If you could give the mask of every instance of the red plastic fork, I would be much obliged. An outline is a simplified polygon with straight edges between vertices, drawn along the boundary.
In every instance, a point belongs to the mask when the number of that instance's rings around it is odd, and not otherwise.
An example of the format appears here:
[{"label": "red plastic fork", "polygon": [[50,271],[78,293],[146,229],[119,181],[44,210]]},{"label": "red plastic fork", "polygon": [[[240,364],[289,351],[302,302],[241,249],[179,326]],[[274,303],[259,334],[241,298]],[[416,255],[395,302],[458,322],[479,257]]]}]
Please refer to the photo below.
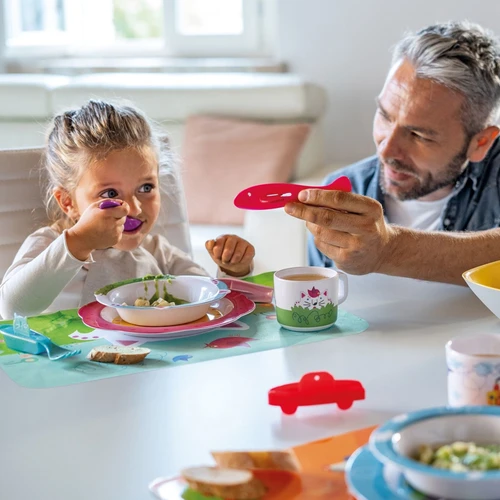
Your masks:
[{"label": "red plastic fork", "polygon": [[298,194],[305,189],[314,189],[337,190],[349,192],[353,189],[349,178],[345,176],[341,176],[328,185],[318,186],[308,186],[299,184],[287,183],[271,183],[252,186],[241,191],[234,199],[234,205],[239,208],[253,210],[263,210],[280,208],[291,202],[298,201]]}]

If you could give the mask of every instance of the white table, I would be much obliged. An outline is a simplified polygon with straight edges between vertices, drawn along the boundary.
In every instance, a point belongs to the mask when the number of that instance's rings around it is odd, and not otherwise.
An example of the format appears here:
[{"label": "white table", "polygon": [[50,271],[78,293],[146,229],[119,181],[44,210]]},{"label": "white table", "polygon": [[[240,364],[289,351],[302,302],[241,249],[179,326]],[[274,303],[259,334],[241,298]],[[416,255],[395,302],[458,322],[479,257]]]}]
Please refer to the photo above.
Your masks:
[{"label": "white table", "polygon": [[[183,466],[212,463],[209,450],[283,448],[378,423],[400,412],[431,406],[446,404],[446,372],[444,345],[454,335],[471,332],[500,332],[500,323],[467,288],[373,275],[362,277],[350,277],[350,296],[344,305],[345,309],[366,319],[371,325],[364,333],[323,342],[257,353],[52,389],[32,390],[19,387],[0,371],[1,412],[0,417],[0,499],[5,500],[152,500],[146,485],[154,478],[176,474]],[[298,380],[307,371],[329,370],[336,378],[358,378],[365,386],[367,398],[344,413],[332,405],[300,408],[294,416],[283,416],[279,408],[267,405],[267,391],[274,386]]]}]

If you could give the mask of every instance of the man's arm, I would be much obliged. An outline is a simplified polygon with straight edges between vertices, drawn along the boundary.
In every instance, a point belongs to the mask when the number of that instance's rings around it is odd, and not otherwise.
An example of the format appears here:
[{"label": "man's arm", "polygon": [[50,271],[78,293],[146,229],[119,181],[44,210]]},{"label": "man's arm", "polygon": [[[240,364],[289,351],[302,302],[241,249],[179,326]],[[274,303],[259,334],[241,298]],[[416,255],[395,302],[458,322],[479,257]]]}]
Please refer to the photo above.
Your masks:
[{"label": "man's arm", "polygon": [[299,198],[302,203],[291,203],[286,205],[285,210],[288,214],[306,221],[317,248],[325,255],[334,261],[338,268],[352,274],[360,275],[375,272],[398,276],[457,284],[465,284],[461,275],[466,270],[491,261],[500,260],[500,229],[495,229],[473,233],[453,233],[420,231],[387,224],[383,216],[383,209],[378,201],[365,196],[337,191],[313,190],[301,191]]},{"label": "man's arm", "polygon": [[392,226],[392,234],[387,257],[382,261],[378,272],[385,274],[434,281],[464,285],[466,284],[462,277],[462,273],[467,270],[492,261],[500,260],[500,228],[476,232],[429,232],[413,230],[397,226]]}]

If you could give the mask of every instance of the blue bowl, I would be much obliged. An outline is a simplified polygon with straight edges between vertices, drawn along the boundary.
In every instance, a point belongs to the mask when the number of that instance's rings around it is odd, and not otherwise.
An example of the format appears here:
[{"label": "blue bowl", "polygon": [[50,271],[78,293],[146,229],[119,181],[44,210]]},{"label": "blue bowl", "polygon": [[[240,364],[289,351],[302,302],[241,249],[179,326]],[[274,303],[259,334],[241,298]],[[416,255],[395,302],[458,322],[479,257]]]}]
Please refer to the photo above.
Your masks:
[{"label": "blue bowl", "polygon": [[473,442],[480,444],[500,444],[500,407],[490,406],[469,406],[465,407],[440,407],[421,410],[395,417],[376,429],[370,436],[369,445],[376,458],[385,464],[390,464],[400,469],[408,482],[416,489],[427,495],[457,500],[498,500],[500,496],[500,470],[460,472],[437,468],[418,462],[414,457],[420,445],[427,444],[433,446],[450,444],[456,441]]}]

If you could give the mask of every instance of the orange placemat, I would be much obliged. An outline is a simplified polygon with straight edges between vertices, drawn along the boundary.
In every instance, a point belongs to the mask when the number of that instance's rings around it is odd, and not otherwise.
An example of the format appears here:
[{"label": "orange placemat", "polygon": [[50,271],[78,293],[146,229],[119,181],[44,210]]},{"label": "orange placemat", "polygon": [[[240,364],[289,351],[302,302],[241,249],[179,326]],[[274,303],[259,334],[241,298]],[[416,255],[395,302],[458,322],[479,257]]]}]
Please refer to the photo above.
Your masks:
[{"label": "orange placemat", "polygon": [[[339,500],[352,500],[353,497],[349,494],[346,483],[343,470],[331,470],[330,466],[333,464],[340,464],[346,460],[355,450],[367,443],[371,433],[376,426],[372,426],[324,439],[297,446],[292,448],[296,455],[301,465],[304,479],[310,474],[314,476],[322,476],[329,479],[330,485],[328,496],[321,496],[320,490],[316,498],[320,499],[325,498]],[[334,485],[335,496],[332,498],[332,482]]]},{"label": "orange placemat", "polygon": [[[292,448],[301,466],[300,474],[282,470],[252,469],[255,476],[262,481],[268,489],[262,500],[352,500],[353,497],[349,494],[344,477],[343,466],[346,459],[358,448],[367,443],[370,434],[374,427],[369,427],[340,435],[305,444]],[[203,500],[207,498],[190,489],[186,497],[187,484],[181,476],[170,478],[158,478],[149,485],[150,490],[159,498],[163,500]],[[331,470],[331,464],[339,464],[339,471]]]}]

